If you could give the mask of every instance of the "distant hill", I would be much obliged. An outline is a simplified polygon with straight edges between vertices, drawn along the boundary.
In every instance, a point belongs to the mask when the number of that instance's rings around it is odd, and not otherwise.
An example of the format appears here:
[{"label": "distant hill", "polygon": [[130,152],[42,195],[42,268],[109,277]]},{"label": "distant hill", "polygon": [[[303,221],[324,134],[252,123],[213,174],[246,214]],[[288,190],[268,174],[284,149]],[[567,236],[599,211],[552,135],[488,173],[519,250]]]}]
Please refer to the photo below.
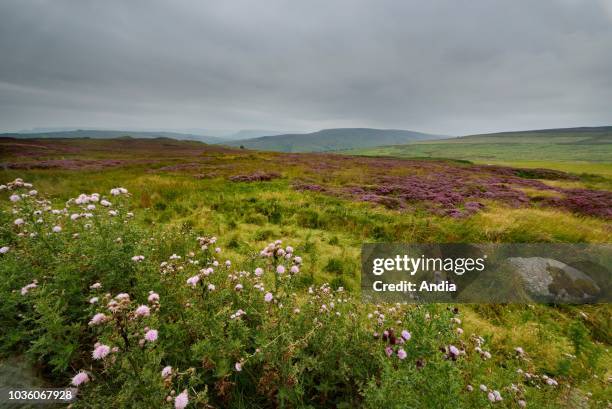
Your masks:
[{"label": "distant hill", "polygon": [[69,131],[55,131],[32,133],[34,132],[22,133],[8,133],[0,134],[0,137],[21,138],[39,138],[43,139],[50,138],[80,138],[103,139],[108,139],[124,137],[143,138],[169,138],[181,140],[191,140],[198,141],[210,144],[217,144],[225,142],[225,139],[221,138],[200,135],[171,132],[153,131],[132,131],[110,130],[71,130]]},{"label": "distant hill", "polygon": [[[457,138],[420,141],[402,144],[351,149],[341,152],[346,154],[372,156],[389,156],[405,158],[442,158],[473,161],[479,163],[516,164],[558,168],[564,170],[570,169],[568,163],[572,163],[572,169],[581,172],[596,172],[612,175],[612,125],[602,127],[588,127],[534,130],[462,136]],[[564,166],[554,167],[563,162]]]},{"label": "distant hill", "polygon": [[286,134],[265,136],[256,138],[227,142],[228,146],[243,146],[249,149],[286,152],[314,152],[333,151],[378,146],[382,145],[403,144],[410,142],[444,138],[441,136],[405,130],[361,128],[334,128],[303,134]]},{"label": "distant hill", "polygon": [[221,138],[234,141],[237,140],[242,140],[256,138],[266,136],[272,136],[284,134],[287,132],[268,130],[264,130],[244,129],[246,130],[241,130],[228,135],[223,135]]},{"label": "distant hill", "polygon": [[592,144],[612,143],[612,126],[602,126],[600,127],[583,127],[533,130],[504,132],[463,136],[449,140],[447,142],[460,143],[480,143],[484,142],[501,143],[540,143],[548,139],[551,143]]}]

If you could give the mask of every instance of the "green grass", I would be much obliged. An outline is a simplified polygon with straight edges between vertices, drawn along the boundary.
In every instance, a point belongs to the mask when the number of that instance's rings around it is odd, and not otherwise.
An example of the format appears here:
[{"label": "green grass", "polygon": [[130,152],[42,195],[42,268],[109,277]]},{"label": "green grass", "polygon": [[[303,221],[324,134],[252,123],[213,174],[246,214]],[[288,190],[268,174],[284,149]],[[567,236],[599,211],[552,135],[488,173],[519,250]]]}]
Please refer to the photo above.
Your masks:
[{"label": "green grass", "polygon": [[[79,151],[58,153],[43,151],[35,160],[63,158],[151,160],[156,162],[146,164],[130,163],[118,167],[72,170],[51,169],[5,170],[0,173],[2,183],[20,176],[60,203],[83,192],[107,192],[111,187],[124,186],[133,193],[130,203],[139,225],[161,231],[172,228],[187,229],[219,237],[224,256],[237,263],[246,263],[271,240],[282,238],[293,245],[305,261],[301,274],[306,283],[330,282],[358,293],[360,269],[359,262],[361,243],[368,242],[589,242],[609,243],[612,239],[609,220],[580,216],[550,208],[511,208],[498,203],[487,203],[487,209],[468,218],[456,219],[419,212],[401,212],[370,204],[356,202],[315,192],[299,192],[293,189],[292,181],[305,175],[339,185],[363,178],[359,168],[346,167],[321,174],[310,174],[308,166],[291,159],[291,167],[284,162],[281,154],[252,152],[244,153],[214,148],[192,156],[187,154],[200,145],[170,142],[174,146],[187,146],[187,153],[178,153],[153,141],[143,145],[131,140],[129,150],[107,141],[72,141]],[[599,400],[605,399],[606,380],[612,367],[610,321],[610,305],[572,307],[471,305],[462,307],[465,333],[477,332],[490,338],[491,349],[501,352],[518,344],[529,350],[537,370],[566,377],[578,393],[592,392]],[[527,164],[601,176],[584,176],[578,181],[548,181],[569,186],[609,188],[610,164],[594,161],[581,163],[569,158],[567,162],[543,155],[533,162],[521,157],[518,151],[497,152],[499,163]],[[230,183],[226,176],[237,173],[248,173],[262,168],[281,171],[284,177],[267,182],[247,183]],[[589,368],[568,363],[567,353],[574,354],[577,345],[587,344],[587,351],[597,351],[597,379],[590,376]],[[455,144],[415,144],[416,149],[431,149],[430,145],[441,146],[448,152],[457,147],[468,150],[469,145]],[[196,162],[197,168],[159,170],[167,166]],[[3,161],[25,162],[34,158],[17,156],[3,156]],[[578,320],[584,328],[571,329]],[[584,312],[588,318],[581,320],[580,312]],[[457,153],[457,159],[467,159]],[[68,145],[69,141],[55,142]]]}]

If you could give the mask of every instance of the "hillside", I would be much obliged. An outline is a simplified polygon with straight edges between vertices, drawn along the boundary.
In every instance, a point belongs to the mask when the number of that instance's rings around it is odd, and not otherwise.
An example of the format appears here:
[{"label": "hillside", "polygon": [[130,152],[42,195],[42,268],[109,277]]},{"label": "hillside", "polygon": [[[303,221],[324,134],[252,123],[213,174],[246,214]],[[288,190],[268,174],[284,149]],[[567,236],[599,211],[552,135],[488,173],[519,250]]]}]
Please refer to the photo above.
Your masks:
[{"label": "hillside", "polygon": [[156,131],[134,131],[112,130],[82,130],[61,131],[53,131],[33,133],[6,133],[0,134],[0,137],[15,138],[21,139],[30,138],[44,139],[53,138],[80,138],[103,139],[110,139],[124,137],[128,136],[136,138],[169,138],[181,140],[193,140],[211,144],[218,143],[223,143],[226,139],[215,137],[183,133]]},{"label": "hillside", "polygon": [[368,156],[389,156],[405,158],[444,158],[466,160],[478,163],[509,164],[531,167],[547,167],[580,173],[593,173],[612,175],[612,127],[594,127],[590,128],[571,128],[538,130],[472,135],[449,139],[430,141],[418,141],[406,144],[363,148],[344,151],[343,153]]},{"label": "hillside", "polygon": [[303,134],[287,134],[267,136],[257,138],[234,141],[226,144],[233,146],[243,146],[249,149],[286,152],[317,152],[332,151],[385,145],[402,144],[417,141],[442,138],[440,136],[405,130],[361,128],[334,128]]}]

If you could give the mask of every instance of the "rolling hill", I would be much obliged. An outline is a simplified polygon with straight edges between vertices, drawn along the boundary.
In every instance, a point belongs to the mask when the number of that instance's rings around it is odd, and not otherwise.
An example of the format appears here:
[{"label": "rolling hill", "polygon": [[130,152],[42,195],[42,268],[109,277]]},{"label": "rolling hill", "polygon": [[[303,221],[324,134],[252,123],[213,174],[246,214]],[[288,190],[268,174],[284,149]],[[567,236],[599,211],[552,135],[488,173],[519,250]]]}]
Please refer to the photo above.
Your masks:
[{"label": "rolling hill", "polygon": [[472,135],[449,139],[441,139],[433,141],[417,141],[406,144],[361,148],[343,151],[342,153],[369,156],[390,156],[404,158],[445,158],[471,161],[476,163],[512,165],[527,167],[544,167],[580,173],[598,173],[612,176],[612,126],[590,127],[552,129]]},{"label": "rolling hill", "polygon": [[110,139],[123,137],[146,138],[170,138],[180,140],[191,140],[198,141],[210,144],[217,144],[225,142],[225,139],[215,137],[182,133],[158,131],[133,131],[111,130],[82,130],[36,132],[38,133],[6,133],[0,134],[0,137],[15,138],[21,139],[30,138],[37,138],[41,139],[54,138],[79,138],[102,139]]},{"label": "rolling hill", "polygon": [[361,128],[335,128],[321,130],[316,132],[303,134],[287,134],[266,136],[229,142],[225,144],[232,146],[242,146],[249,149],[288,152],[314,152],[335,151],[384,145],[403,144],[415,141],[438,139],[443,138],[441,136],[405,130]]}]

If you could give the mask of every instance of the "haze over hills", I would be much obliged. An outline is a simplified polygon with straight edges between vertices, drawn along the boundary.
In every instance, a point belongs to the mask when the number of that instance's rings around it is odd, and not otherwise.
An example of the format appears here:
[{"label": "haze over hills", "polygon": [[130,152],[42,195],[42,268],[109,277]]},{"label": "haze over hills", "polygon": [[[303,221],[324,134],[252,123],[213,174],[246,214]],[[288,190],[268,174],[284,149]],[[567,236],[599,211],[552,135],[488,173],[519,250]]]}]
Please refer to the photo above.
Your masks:
[{"label": "haze over hills", "polygon": [[200,135],[161,131],[133,131],[111,130],[80,130],[59,131],[6,133],[0,134],[0,137],[21,138],[80,138],[103,139],[108,139],[124,137],[145,138],[169,138],[181,140],[191,140],[198,141],[210,144],[216,144],[225,142],[225,139],[216,137]]},{"label": "haze over hills", "polygon": [[225,143],[230,146],[242,146],[249,149],[288,152],[313,152],[334,151],[385,145],[402,144],[410,142],[444,138],[444,136],[435,135],[412,131],[391,129],[355,128],[332,128],[304,134],[289,134],[273,135]]}]

